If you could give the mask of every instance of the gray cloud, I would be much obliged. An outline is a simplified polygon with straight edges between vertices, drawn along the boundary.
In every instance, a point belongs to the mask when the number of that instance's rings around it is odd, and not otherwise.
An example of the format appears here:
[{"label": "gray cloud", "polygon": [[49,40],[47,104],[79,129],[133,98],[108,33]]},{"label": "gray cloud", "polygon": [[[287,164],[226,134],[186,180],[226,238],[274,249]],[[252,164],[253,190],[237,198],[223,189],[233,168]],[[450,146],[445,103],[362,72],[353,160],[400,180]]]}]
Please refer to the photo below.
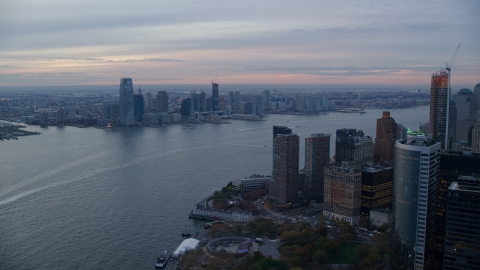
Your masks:
[{"label": "gray cloud", "polygon": [[0,56],[0,58],[9,59],[14,59],[34,61],[57,61],[64,60],[79,61],[102,62],[125,62],[129,63],[144,62],[186,62],[185,60],[179,59],[157,58],[147,58],[129,59],[111,60],[113,59],[99,58],[77,57],[60,57],[38,56]]},{"label": "gray cloud", "polygon": [[[307,0],[300,4],[289,1],[258,1],[250,0],[231,2],[181,0],[140,0],[136,1],[116,0],[95,1],[91,0],[57,2],[26,0],[21,1],[0,1],[0,72],[11,72],[16,66],[31,70],[40,66],[42,61],[68,62],[70,70],[76,68],[83,73],[62,74],[72,79],[98,81],[104,76],[110,79],[126,74],[153,79],[155,74],[162,74],[166,79],[181,80],[193,77],[199,78],[222,72],[226,75],[237,76],[248,74],[310,74],[331,78],[369,76],[388,76],[401,70],[407,70],[421,74],[441,69],[451,56],[460,41],[463,45],[455,64],[456,71],[472,76],[480,74],[480,37],[478,33],[480,3],[475,0],[451,2],[441,0],[389,2],[369,0],[344,2]],[[42,69],[50,69],[52,79],[59,65],[42,65]],[[123,65],[96,65],[103,63],[127,63]],[[30,73],[16,83],[25,83]],[[180,64],[188,60],[188,65]],[[155,64],[155,73],[151,68]]]}]

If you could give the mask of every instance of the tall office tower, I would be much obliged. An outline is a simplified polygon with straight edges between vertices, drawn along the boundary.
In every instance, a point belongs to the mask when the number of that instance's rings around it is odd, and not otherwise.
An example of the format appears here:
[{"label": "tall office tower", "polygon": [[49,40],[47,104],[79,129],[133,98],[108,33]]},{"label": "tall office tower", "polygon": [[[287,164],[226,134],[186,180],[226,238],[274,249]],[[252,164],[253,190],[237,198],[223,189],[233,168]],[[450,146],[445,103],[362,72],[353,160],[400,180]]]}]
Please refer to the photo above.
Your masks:
[{"label": "tall office tower", "polygon": [[357,133],[356,129],[349,129],[343,128],[345,129],[337,129],[336,132],[335,158],[335,165],[340,166],[342,162],[343,161],[347,159],[353,158],[354,146],[353,142],[352,142],[351,138],[357,135]]},{"label": "tall office tower", "polygon": [[454,98],[457,109],[457,116],[455,120],[457,125],[456,128],[456,140],[459,141],[468,139],[468,131],[471,126],[477,124],[478,104],[477,98],[472,91],[466,88],[462,88],[464,89],[459,90],[455,96],[454,94]]},{"label": "tall office tower", "polygon": [[304,197],[310,200],[315,200],[323,202],[324,192],[324,169],[329,165],[330,151],[330,134],[316,133],[305,139],[305,182],[303,190]]},{"label": "tall office tower", "polygon": [[194,115],[194,109],[193,100],[190,98],[186,98],[182,100],[181,105],[181,120],[182,122],[186,122],[190,120]]},{"label": "tall office tower", "polygon": [[263,116],[263,113],[265,110],[263,99],[263,96],[261,95],[255,95],[254,99],[256,110],[256,115]]},{"label": "tall office tower", "polygon": [[[374,142],[373,144],[372,138],[368,136],[364,136],[363,132],[359,130],[358,132],[354,129],[337,129],[336,152],[336,165],[339,166],[343,164],[353,168],[360,169],[367,163],[371,163],[373,158]],[[348,135],[350,134],[356,134],[354,135]]]},{"label": "tall office tower", "polygon": [[458,177],[462,175],[467,176],[471,176],[476,174],[480,174],[480,154],[460,151],[450,151],[444,152],[440,155],[440,163],[439,186],[437,193],[437,215],[436,230],[435,253],[436,269],[443,269],[442,263],[444,259],[445,229],[446,223],[448,188],[455,181],[457,181]]},{"label": "tall office tower", "polygon": [[263,107],[265,111],[270,111],[271,109],[270,94],[270,90],[264,90],[262,93],[263,103]]},{"label": "tall office tower", "polygon": [[115,121],[115,120],[119,118],[119,104],[115,102],[106,102],[108,103],[104,103],[104,108],[103,113],[104,111],[104,119],[107,119]]},{"label": "tall office tower", "polygon": [[398,140],[402,139],[406,139],[407,137],[407,128],[400,124],[398,124],[396,136],[397,141]]},{"label": "tall office tower", "polygon": [[[477,103],[480,108],[480,83],[478,83],[474,86],[474,90],[473,92],[477,99]],[[479,109],[477,116],[477,121],[480,121],[480,111]]]},{"label": "tall office tower", "polygon": [[398,140],[395,145],[392,220],[392,245],[390,259],[390,268],[394,270],[399,269],[434,269],[435,228],[437,201],[438,177],[440,166],[440,154],[441,144],[419,133],[410,132],[406,140]]},{"label": "tall office tower", "polygon": [[212,98],[211,96],[212,103],[212,111],[219,111],[219,84],[217,83],[213,83],[212,81]]},{"label": "tall office tower", "polygon": [[[298,188],[299,166],[299,137],[295,134],[283,134],[277,133],[273,140],[273,166],[272,179],[270,183],[270,197],[280,203],[294,202],[297,197]],[[275,133],[275,126],[274,128],[274,135]]]},{"label": "tall office tower", "polygon": [[480,178],[475,178],[471,176],[462,176],[458,178],[458,182],[453,182],[449,187],[448,192],[446,222],[446,228],[444,270],[464,269],[480,269],[480,235],[479,231],[480,225]]},{"label": "tall office tower", "polygon": [[293,131],[289,128],[285,126],[273,126],[273,138],[277,137],[280,134],[291,134],[292,132]]},{"label": "tall office tower", "polygon": [[448,131],[449,141],[448,143],[449,149],[452,149],[453,145],[454,142],[459,140],[456,139],[457,123],[457,106],[454,100],[452,98],[449,102],[449,114]]},{"label": "tall office tower", "polygon": [[472,140],[471,151],[476,153],[480,153],[480,120],[473,129],[472,132]]},{"label": "tall office tower", "polygon": [[236,91],[235,94],[234,101],[235,105],[233,110],[237,112],[240,111],[241,96],[239,91]]},{"label": "tall office tower", "polygon": [[212,99],[213,98],[209,97],[205,99],[205,110],[208,111],[212,111]]},{"label": "tall office tower", "polygon": [[39,118],[40,125],[48,125],[49,121],[48,111],[47,113],[47,111],[43,111],[40,115],[40,120]]},{"label": "tall office tower", "polygon": [[361,211],[362,215],[370,216],[370,210],[377,208],[384,208],[392,209],[393,181],[393,167],[373,166],[375,167],[367,167],[362,170],[361,203]]},{"label": "tall office tower", "polygon": [[64,108],[59,108],[56,113],[56,123],[59,124],[63,124],[65,115],[65,111]]},{"label": "tall office tower", "polygon": [[153,102],[152,98],[152,94],[149,92],[145,94],[145,106],[144,111],[145,113],[149,113],[152,112]]},{"label": "tall office tower", "polygon": [[394,145],[396,140],[397,126],[398,126],[394,119],[395,118],[390,117],[390,111],[384,111],[381,119],[377,119],[376,134],[374,150],[373,159],[373,163],[377,164],[385,162],[389,164],[393,165],[394,151],[393,153]]},{"label": "tall office tower", "polygon": [[142,118],[144,111],[144,98],[142,94],[135,94],[134,97],[134,118],[136,122],[142,122]]},{"label": "tall office tower", "polygon": [[199,95],[199,110],[200,112],[204,112],[206,109],[206,94],[202,91]]},{"label": "tall office tower", "polygon": [[249,114],[254,115],[252,114],[257,114],[257,110],[256,103],[254,102],[248,101],[250,102],[245,102],[244,105],[244,112],[245,114]]},{"label": "tall office tower", "polygon": [[445,142],[447,130],[447,106],[450,100],[448,88],[448,80],[449,80],[447,71],[443,69],[433,74],[432,73],[430,96],[431,96],[430,105],[430,134],[433,140],[441,143],[442,149],[445,149]]},{"label": "tall office tower", "polygon": [[120,88],[119,95],[120,93],[119,102],[119,125],[130,126],[134,124],[134,106],[133,89],[132,78],[121,78],[120,84]]},{"label": "tall office tower", "polygon": [[192,101],[193,99],[194,109],[195,111],[199,111],[200,107],[200,94],[196,93],[196,91],[194,90],[192,90],[190,96],[191,94]]},{"label": "tall office tower", "polygon": [[360,217],[361,180],[362,175],[360,171],[345,167],[341,167],[331,166],[333,167],[326,168],[324,172],[324,197],[323,214],[327,219],[334,220],[344,220],[348,222],[352,225],[357,225]]},{"label": "tall office tower", "polygon": [[233,90],[232,92],[231,90],[229,93],[229,103],[228,101],[229,107],[230,105],[233,109],[235,103],[234,94]]},{"label": "tall office tower", "polygon": [[166,91],[158,91],[157,93],[156,100],[157,112],[168,112],[168,95]]}]

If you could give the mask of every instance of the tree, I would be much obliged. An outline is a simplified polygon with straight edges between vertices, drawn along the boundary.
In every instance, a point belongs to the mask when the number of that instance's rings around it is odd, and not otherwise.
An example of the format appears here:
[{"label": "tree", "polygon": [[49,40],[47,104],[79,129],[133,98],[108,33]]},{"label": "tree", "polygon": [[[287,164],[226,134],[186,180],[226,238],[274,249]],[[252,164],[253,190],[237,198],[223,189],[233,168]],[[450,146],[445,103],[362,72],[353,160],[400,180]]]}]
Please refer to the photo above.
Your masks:
[{"label": "tree", "polygon": [[377,229],[378,231],[384,233],[382,232],[386,232],[390,227],[390,224],[386,223],[384,223],[384,224],[378,227]]},{"label": "tree", "polygon": [[321,226],[315,230],[315,234],[323,237],[327,237],[328,235],[328,228],[324,226]]},{"label": "tree", "polygon": [[328,261],[328,257],[326,251],[322,249],[317,249],[319,250],[315,250],[313,254],[313,260],[317,262],[318,263],[326,263]]},{"label": "tree", "polygon": [[390,243],[389,239],[385,234],[381,233],[376,233],[371,237],[370,241],[373,247],[374,247],[379,250],[380,256],[386,255],[385,254],[389,253],[390,249]]},{"label": "tree", "polygon": [[359,220],[359,226],[365,228],[370,229],[370,228],[372,224],[371,225],[371,220],[366,216],[361,216]]},{"label": "tree", "polygon": [[339,229],[342,234],[347,233],[351,233],[353,236],[356,232],[356,229],[346,221],[342,220],[337,222],[337,225]]},{"label": "tree", "polygon": [[371,245],[364,243],[365,244],[358,245],[355,247],[356,251],[356,257],[361,260],[365,259],[368,255],[370,253]]},{"label": "tree", "polygon": [[340,242],[336,240],[330,240],[330,241],[324,244],[323,247],[325,251],[326,251],[329,256],[336,256],[338,251],[341,246]]},{"label": "tree", "polygon": [[352,243],[353,239],[353,235],[350,233],[342,233],[344,234],[340,234],[337,238],[342,244],[344,244],[348,245]]}]

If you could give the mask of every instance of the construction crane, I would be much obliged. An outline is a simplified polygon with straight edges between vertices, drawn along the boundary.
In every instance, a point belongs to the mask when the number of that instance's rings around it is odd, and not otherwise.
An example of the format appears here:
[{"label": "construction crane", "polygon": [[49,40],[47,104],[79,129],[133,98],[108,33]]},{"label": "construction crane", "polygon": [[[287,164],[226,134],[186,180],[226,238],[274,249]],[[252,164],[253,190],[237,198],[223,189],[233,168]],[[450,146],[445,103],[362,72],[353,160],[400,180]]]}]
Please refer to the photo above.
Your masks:
[{"label": "construction crane", "polygon": [[445,141],[445,149],[449,150],[448,140],[449,142],[449,127],[450,109],[451,89],[451,69],[453,65],[456,56],[460,48],[461,44],[462,43],[460,43],[457,48],[454,55],[451,59],[450,64],[446,62],[446,69],[448,73],[448,77],[447,102],[447,113],[446,122]]},{"label": "construction crane", "polygon": [[212,82],[212,86],[218,76],[217,74]]}]

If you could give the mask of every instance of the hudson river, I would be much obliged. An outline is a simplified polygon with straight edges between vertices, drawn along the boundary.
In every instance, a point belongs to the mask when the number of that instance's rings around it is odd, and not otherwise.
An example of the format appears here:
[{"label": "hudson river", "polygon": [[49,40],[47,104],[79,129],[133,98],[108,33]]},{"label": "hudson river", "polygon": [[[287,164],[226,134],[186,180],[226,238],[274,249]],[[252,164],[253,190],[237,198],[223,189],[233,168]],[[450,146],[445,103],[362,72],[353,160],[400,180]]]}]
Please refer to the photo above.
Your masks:
[{"label": "hudson river", "polygon": [[[28,130],[42,132],[37,136],[21,137],[17,140],[0,141],[0,269],[153,269],[156,257],[165,249],[172,251],[182,242],[181,230],[201,230],[203,222],[188,219],[188,215],[196,202],[218,190],[233,179],[246,177],[254,173],[270,175],[272,167],[272,125],[288,125],[300,138],[300,167],[304,164],[304,139],[314,132],[335,134],[335,130],[341,128],[355,128],[363,130],[366,135],[375,137],[376,119],[382,116],[382,110],[367,110],[366,114],[333,113],[319,116],[289,115],[267,115],[264,121],[255,122],[232,120],[232,124],[205,124],[195,125],[194,129],[185,129],[180,125],[157,128],[140,127],[119,129],[114,131],[94,128],[56,127],[42,128],[31,125]],[[391,115],[399,123],[417,130],[420,123],[428,122],[429,106],[412,109],[391,111]],[[331,139],[331,156],[334,155],[334,135]]]}]

